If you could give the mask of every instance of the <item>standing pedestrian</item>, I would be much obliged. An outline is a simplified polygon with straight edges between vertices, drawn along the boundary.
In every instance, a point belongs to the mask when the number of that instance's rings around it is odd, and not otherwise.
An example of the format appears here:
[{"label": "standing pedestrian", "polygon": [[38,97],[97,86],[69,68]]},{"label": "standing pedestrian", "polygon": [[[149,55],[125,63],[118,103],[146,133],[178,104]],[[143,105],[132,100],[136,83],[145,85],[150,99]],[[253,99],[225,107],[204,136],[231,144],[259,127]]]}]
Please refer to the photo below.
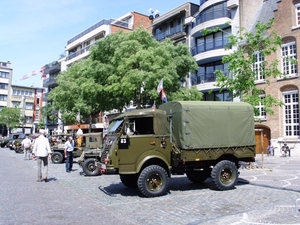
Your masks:
[{"label": "standing pedestrian", "polygon": [[269,141],[269,145],[267,146],[268,154],[267,155],[275,156],[274,155],[274,148],[271,143],[271,141]]},{"label": "standing pedestrian", "polygon": [[31,156],[30,155],[30,151],[31,141],[28,136],[28,134],[26,134],[25,139],[22,140],[21,145],[22,148],[24,153],[24,160],[28,160],[26,159],[30,160]]},{"label": "standing pedestrian", "polygon": [[37,182],[41,182],[42,180],[42,162],[43,162],[44,169],[43,167],[44,177],[44,181],[46,182],[48,181],[47,177],[48,173],[48,157],[50,160],[51,155],[51,151],[49,141],[45,136],[45,130],[41,129],[39,131],[40,135],[37,139],[36,137],[34,144],[32,153],[34,158],[37,158],[38,176]]},{"label": "standing pedestrian", "polygon": [[74,141],[72,136],[69,136],[68,141],[65,142],[64,149],[65,156],[66,160],[65,159],[66,172],[70,172],[72,171],[73,161],[73,155],[74,145]]}]

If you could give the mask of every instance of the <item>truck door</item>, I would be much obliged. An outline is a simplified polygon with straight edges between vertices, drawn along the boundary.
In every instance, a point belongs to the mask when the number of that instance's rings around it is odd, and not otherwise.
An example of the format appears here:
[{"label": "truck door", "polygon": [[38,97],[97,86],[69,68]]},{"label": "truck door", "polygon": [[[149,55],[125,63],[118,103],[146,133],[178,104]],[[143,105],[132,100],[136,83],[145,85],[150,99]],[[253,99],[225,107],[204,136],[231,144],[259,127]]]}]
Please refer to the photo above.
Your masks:
[{"label": "truck door", "polygon": [[155,135],[153,129],[153,117],[143,117],[139,118],[129,119],[129,125],[126,129],[126,134],[123,134],[120,139],[118,144],[119,166],[126,165],[135,164],[137,160],[142,154],[146,154],[148,152],[156,149]]}]

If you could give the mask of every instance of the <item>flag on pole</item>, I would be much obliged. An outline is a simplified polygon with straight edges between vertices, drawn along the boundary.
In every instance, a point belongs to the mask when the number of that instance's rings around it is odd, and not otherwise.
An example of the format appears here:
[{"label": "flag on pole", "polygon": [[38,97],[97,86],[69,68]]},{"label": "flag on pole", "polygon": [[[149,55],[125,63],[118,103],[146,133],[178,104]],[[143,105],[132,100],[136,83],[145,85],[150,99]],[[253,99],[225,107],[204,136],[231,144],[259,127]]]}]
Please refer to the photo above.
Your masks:
[{"label": "flag on pole", "polygon": [[80,122],[80,111],[79,111],[76,117],[76,119],[78,122],[79,124]]},{"label": "flag on pole", "polygon": [[168,103],[166,95],[163,89],[162,88],[161,97],[162,101],[166,103],[167,101]]},{"label": "flag on pole", "polygon": [[157,87],[157,92],[160,93],[163,89],[163,80],[162,78]]}]

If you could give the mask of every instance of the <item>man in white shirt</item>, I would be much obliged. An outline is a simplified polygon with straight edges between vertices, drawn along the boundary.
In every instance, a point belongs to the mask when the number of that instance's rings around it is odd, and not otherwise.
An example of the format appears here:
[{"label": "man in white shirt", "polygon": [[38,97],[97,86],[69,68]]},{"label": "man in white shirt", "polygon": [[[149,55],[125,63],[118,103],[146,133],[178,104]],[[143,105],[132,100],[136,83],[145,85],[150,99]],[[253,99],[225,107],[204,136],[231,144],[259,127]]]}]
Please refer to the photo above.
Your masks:
[{"label": "man in white shirt", "polygon": [[44,131],[46,130],[40,129],[39,134],[40,132],[40,136],[37,138],[35,140],[32,153],[34,158],[37,158],[38,173],[38,177],[37,182],[41,182],[42,180],[42,163],[43,161],[44,171],[44,181],[46,182],[48,181],[47,177],[48,173],[48,157],[50,160],[51,155],[51,151],[49,141],[45,136],[46,132]]},{"label": "man in white shirt", "polygon": [[69,136],[68,141],[67,140],[64,146],[64,150],[66,161],[65,159],[66,172],[70,172],[72,171],[73,161],[73,155],[74,145],[74,141],[72,136]]},{"label": "man in white shirt", "polygon": [[28,135],[27,133],[25,139],[22,140],[21,144],[24,154],[24,160],[28,160],[26,159],[30,160],[31,156],[30,158],[30,151],[31,141],[28,137]]}]

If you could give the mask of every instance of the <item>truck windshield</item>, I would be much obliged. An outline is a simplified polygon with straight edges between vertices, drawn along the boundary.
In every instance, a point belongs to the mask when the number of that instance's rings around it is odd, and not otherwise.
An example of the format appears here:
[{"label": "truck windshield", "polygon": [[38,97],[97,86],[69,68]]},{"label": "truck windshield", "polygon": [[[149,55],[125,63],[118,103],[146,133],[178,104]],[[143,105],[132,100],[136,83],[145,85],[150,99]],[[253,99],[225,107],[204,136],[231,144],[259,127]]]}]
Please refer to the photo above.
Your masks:
[{"label": "truck windshield", "polygon": [[108,131],[111,132],[115,132],[121,125],[123,121],[124,120],[115,120],[117,121],[113,121],[109,124]]}]

